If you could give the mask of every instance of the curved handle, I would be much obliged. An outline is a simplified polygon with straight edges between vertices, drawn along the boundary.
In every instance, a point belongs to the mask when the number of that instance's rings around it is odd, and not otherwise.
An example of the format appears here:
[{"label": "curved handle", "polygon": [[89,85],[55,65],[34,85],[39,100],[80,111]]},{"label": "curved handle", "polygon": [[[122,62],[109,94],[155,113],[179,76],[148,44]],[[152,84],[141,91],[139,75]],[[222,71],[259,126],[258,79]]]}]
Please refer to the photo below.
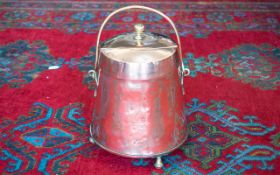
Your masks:
[{"label": "curved handle", "polygon": [[[179,35],[176,27],[172,20],[167,16],[161,12],[155,9],[149,7],[136,5],[131,5],[133,6],[129,6],[118,9],[114,11],[106,17],[106,18],[101,25],[97,36],[96,49],[96,57],[95,61],[94,70],[90,70],[89,73],[89,74],[95,81],[98,87],[100,74],[101,69],[97,70],[100,58],[100,45],[99,47],[101,35],[104,28],[107,23],[110,19],[112,17],[116,14],[123,11],[133,9],[141,9],[154,12],[155,13],[165,18],[169,23],[172,27],[176,35],[178,47],[178,52],[181,65],[178,69],[180,75],[183,94],[185,94],[183,85],[184,77],[185,76],[190,74],[190,70],[189,69],[184,67],[182,53],[181,47],[181,43]],[[95,89],[94,97],[95,95],[96,97],[97,92]]]},{"label": "curved handle", "polygon": [[[103,30],[105,26],[112,16],[113,16],[118,13],[126,10],[135,9],[142,9],[156,13],[161,16],[165,18],[169,23],[172,27],[176,35],[178,47],[178,51],[179,57],[181,64],[181,68],[180,72],[181,76],[189,75],[190,71],[189,69],[184,67],[182,55],[181,44],[179,35],[176,27],[172,20],[167,16],[161,12],[155,9],[149,7],[136,5],[131,5],[133,6],[129,6],[118,9],[109,14],[103,22],[99,30],[97,38],[96,49],[95,69],[95,70],[97,69],[100,57],[100,49],[99,51],[100,38]],[[182,77],[181,78],[181,84],[183,84]]]}]

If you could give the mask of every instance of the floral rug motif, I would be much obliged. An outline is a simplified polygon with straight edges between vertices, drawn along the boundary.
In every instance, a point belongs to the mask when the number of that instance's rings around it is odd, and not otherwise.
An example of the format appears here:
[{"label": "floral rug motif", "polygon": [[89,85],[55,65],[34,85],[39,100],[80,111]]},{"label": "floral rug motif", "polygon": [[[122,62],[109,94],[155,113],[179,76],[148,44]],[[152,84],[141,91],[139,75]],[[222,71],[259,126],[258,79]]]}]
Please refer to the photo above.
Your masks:
[{"label": "floral rug motif", "polygon": [[[278,3],[268,2],[258,2],[250,3],[241,1],[237,3],[225,2],[217,2],[213,3],[209,2],[189,1],[183,1],[175,3],[170,1],[162,2],[151,2],[136,2],[140,5],[150,6],[157,9],[160,9],[170,17],[176,20],[179,28],[180,34],[185,37],[188,34],[193,34],[198,37],[205,37],[213,31],[232,31],[236,30],[251,31],[272,31],[279,34],[279,7]],[[0,28],[29,28],[52,29],[56,29],[71,33],[81,32],[92,33],[96,33],[101,23],[109,13],[114,9],[134,4],[133,2],[111,3],[104,3],[101,1],[89,2],[91,1],[52,1],[48,2],[32,1],[14,2],[4,1],[0,4],[0,8],[3,9],[0,24]],[[105,28],[107,30],[122,30],[133,29],[132,22],[138,20],[145,24],[148,29],[169,29],[168,24],[163,24],[163,18],[150,12],[144,13],[138,10],[133,16],[130,12],[124,12],[116,16],[112,23]],[[259,17],[250,21],[253,16]]]},{"label": "floral rug motif", "polygon": [[[261,144],[254,144],[254,139],[263,136],[270,135],[276,129],[275,125],[266,126],[261,123],[257,122],[258,116],[238,116],[231,113],[238,110],[226,105],[225,101],[213,101],[209,104],[200,101],[195,97],[191,102],[186,105],[186,115],[190,120],[188,125],[189,131],[189,138],[186,143],[181,146],[179,150],[163,157],[163,160],[166,165],[163,169],[163,173],[157,172],[153,172],[157,174],[204,174],[206,170],[215,168],[210,174],[239,174],[255,168],[261,171],[274,170],[274,163],[270,163],[279,158],[280,154],[279,144],[275,143],[275,138],[271,143]],[[1,118],[1,141],[3,145],[0,156],[0,160],[4,161],[5,168],[3,172],[10,173],[23,173],[36,169],[43,174],[62,174],[67,172],[67,167],[73,165],[76,156],[84,156],[83,153],[89,151],[94,152],[101,149],[93,145],[88,142],[88,135],[86,131],[88,127],[83,116],[83,104],[76,103],[56,109],[39,102],[34,102],[28,116],[20,116],[14,121],[7,118]],[[152,164],[151,159],[132,160],[132,165],[146,167]],[[199,167],[192,166],[192,161],[199,162]],[[219,159],[216,165],[214,162]],[[227,150],[228,154],[223,152]],[[41,149],[45,149],[44,153]],[[95,159],[97,157],[89,157]]]},{"label": "floral rug motif", "polygon": [[244,83],[249,83],[256,87],[263,89],[274,89],[280,85],[279,79],[280,75],[280,49],[266,44],[259,46],[252,44],[243,44],[245,45],[238,46],[229,50],[226,50],[221,53],[213,54],[209,54],[207,58],[201,57],[195,58],[193,53],[186,53],[185,63],[191,70],[191,76],[194,77],[199,73],[210,73],[215,76],[230,78],[242,81]]}]

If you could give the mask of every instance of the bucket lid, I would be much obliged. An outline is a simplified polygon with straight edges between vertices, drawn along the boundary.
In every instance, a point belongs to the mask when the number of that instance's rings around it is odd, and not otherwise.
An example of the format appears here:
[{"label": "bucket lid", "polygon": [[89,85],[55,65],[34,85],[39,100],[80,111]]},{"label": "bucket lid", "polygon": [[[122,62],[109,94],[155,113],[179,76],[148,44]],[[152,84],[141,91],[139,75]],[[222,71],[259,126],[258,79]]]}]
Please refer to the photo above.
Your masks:
[{"label": "bucket lid", "polygon": [[122,34],[115,37],[103,43],[100,49],[103,54],[108,58],[119,62],[132,63],[144,63],[157,62],[165,59],[169,57],[175,53],[177,49],[177,44],[170,39],[165,36],[159,34],[143,32],[144,28],[143,24],[136,24],[135,27],[135,32]]}]

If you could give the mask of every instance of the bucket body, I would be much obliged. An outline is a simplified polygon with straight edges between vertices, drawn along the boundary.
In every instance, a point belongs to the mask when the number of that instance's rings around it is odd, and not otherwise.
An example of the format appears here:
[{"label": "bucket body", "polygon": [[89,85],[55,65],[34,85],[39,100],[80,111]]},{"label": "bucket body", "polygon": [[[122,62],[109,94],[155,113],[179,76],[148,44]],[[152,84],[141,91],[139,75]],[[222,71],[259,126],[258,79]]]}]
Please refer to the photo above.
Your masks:
[{"label": "bucket body", "polygon": [[[166,15],[155,9],[148,7],[136,5],[132,5],[115,10],[107,16],[101,25],[97,36],[96,47],[96,53],[94,69],[89,71],[90,76],[95,80],[96,86],[94,93],[95,103],[92,122],[90,126],[90,136],[89,141],[98,145],[109,152],[126,157],[142,158],[149,157],[158,157],[154,167],[159,168],[163,167],[160,156],[172,151],[184,143],[188,135],[187,128],[187,120],[184,114],[184,77],[190,73],[189,69],[184,66],[180,38],[177,28],[171,19]],[[168,21],[176,37],[176,43],[168,37],[158,33],[146,32],[144,24],[134,24],[135,31],[118,35],[106,41],[100,45],[100,39],[104,28],[108,21],[115,15],[124,11],[134,9],[145,10],[156,13]]]},{"label": "bucket body", "polygon": [[187,122],[184,113],[184,108],[182,88],[180,81],[180,76],[178,73],[178,61],[175,56],[175,51],[171,56],[156,62],[132,63],[122,62],[109,58],[101,49],[100,58],[100,66],[99,83],[96,96],[92,122],[90,130],[93,138],[98,145],[107,150],[118,155],[129,157],[141,158],[148,157],[153,157],[170,152],[180,146],[187,139]]}]

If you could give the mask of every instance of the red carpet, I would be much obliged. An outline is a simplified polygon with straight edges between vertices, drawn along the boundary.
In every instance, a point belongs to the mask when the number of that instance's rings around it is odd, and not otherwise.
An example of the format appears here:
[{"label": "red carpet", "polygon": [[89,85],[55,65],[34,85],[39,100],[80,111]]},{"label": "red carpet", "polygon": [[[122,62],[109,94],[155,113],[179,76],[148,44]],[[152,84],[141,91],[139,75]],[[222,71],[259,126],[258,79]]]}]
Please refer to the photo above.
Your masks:
[{"label": "red carpet", "polygon": [[[18,1],[5,0],[0,3],[0,111],[0,146],[0,174],[106,174],[138,175],[181,174],[210,175],[233,174],[279,174],[280,170],[280,21],[280,3],[275,1],[248,1],[244,2],[222,1],[144,1],[138,2],[64,1],[51,0],[47,1]],[[191,74],[185,80],[186,98],[185,96],[186,114],[190,121],[188,125],[190,135],[186,143],[177,150],[163,157],[165,167],[160,171],[153,167],[154,159],[130,159],[113,155],[88,142],[88,126],[91,120],[94,102],[93,93],[94,83],[87,75],[88,70],[92,69],[95,56],[96,33],[105,16],[116,8],[133,4],[146,5],[160,10],[172,18],[178,27],[181,37],[185,65],[190,68]],[[103,41],[117,34],[133,30],[133,26],[137,21],[145,24],[147,30],[165,34],[170,33],[170,27],[162,18],[149,12],[134,11],[120,14],[111,21],[104,32]]]}]

